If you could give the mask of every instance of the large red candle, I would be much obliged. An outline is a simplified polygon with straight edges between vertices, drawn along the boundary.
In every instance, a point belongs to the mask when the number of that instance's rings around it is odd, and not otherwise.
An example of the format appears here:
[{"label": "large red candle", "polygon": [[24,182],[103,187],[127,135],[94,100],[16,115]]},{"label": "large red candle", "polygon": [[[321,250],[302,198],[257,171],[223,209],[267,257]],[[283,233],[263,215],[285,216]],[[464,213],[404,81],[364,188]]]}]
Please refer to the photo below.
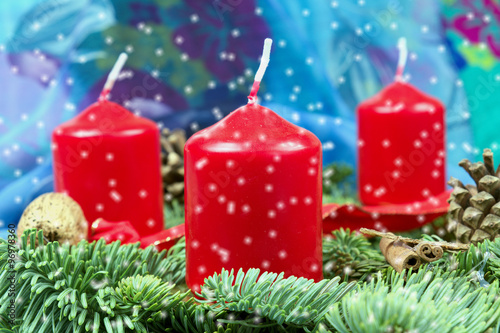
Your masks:
[{"label": "large red candle", "polygon": [[283,272],[287,275],[301,276],[318,280],[322,279],[321,206],[322,191],[321,178],[321,143],[313,134],[288,122],[272,111],[259,105],[251,98],[248,104],[236,110],[214,125],[195,134],[187,142],[185,148],[185,177],[187,286],[198,291],[205,278],[223,269],[260,268],[265,271]]},{"label": "large red candle", "polygon": [[159,129],[154,122],[137,116],[120,106],[101,98],[98,102],[92,105],[71,120],[57,127],[53,133],[53,147],[55,190],[59,192],[65,192],[81,205],[87,220],[92,221],[100,217],[112,221],[130,221],[142,237],[163,230],[162,185],[160,171],[160,158]]},{"label": "large red candle", "polygon": [[358,108],[358,143],[359,191],[360,199],[364,204],[373,205],[388,203],[402,203],[420,201],[432,196],[442,193],[445,189],[445,163],[444,108],[440,102],[401,80],[402,66],[399,66],[397,80],[385,88],[375,96],[360,104]]}]

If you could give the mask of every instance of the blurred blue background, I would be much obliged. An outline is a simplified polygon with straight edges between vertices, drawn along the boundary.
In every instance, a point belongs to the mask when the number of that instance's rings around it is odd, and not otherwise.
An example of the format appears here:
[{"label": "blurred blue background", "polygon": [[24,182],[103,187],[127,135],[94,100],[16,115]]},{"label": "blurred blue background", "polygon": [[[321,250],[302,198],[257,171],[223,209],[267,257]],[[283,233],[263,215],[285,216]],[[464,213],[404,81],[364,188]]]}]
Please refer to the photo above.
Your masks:
[{"label": "blurred blue background", "polygon": [[356,159],[355,111],[357,104],[376,93],[393,80],[398,54],[396,46],[398,37],[407,37],[410,54],[405,72],[407,81],[437,98],[447,107],[447,158],[448,176],[466,177],[456,165],[461,158],[475,159],[484,147],[498,149],[496,138],[499,121],[500,58],[499,3],[492,0],[470,1],[449,0],[389,1],[340,0],[336,1],[218,0],[210,1],[188,0],[17,0],[0,2],[0,229],[17,222],[25,206],[39,194],[52,190],[50,135],[54,127],[72,117],[96,100],[111,67],[121,51],[129,53],[129,60],[111,95],[111,99],[165,127],[186,129],[189,135],[211,124],[245,103],[262,48],[263,39],[270,36],[274,41],[270,64],[259,92],[261,103],[293,122],[314,132],[323,141],[324,163],[344,162],[355,167]]}]

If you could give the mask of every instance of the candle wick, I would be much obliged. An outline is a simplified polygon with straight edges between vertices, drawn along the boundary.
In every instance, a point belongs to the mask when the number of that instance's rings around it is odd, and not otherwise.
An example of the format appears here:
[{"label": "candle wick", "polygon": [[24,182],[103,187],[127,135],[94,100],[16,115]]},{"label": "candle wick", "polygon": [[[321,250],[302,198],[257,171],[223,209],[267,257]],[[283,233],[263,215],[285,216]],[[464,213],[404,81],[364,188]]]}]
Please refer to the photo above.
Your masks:
[{"label": "candle wick", "polygon": [[118,58],[109,74],[105,84],[101,93],[99,97],[99,101],[102,101],[106,100],[116,81],[117,80],[120,73],[128,58],[128,55],[125,53],[121,53]]},{"label": "candle wick", "polygon": [[395,81],[402,82],[403,80],[403,74],[407,60],[408,53],[406,39],[407,38],[401,37],[398,41],[399,56],[397,68],[395,77]]},{"label": "candle wick", "polygon": [[272,39],[266,38],[264,42],[264,46],[262,55],[259,67],[255,75],[254,82],[249,96],[248,97],[248,104],[254,104],[257,100],[256,96],[260,86],[260,82],[261,82],[265,72],[270,60],[270,54],[272,42]]}]

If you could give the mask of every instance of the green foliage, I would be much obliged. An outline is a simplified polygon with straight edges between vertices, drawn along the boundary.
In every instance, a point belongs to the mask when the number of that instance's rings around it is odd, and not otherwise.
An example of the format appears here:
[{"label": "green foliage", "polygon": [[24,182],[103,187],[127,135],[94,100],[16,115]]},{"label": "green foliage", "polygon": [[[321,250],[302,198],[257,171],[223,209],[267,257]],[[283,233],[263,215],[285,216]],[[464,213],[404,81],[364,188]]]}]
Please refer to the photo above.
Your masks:
[{"label": "green foliage", "polygon": [[[90,243],[83,241],[76,246],[60,245],[56,242],[43,245],[43,233],[30,230],[22,235],[15,261],[15,296],[9,295],[10,266],[6,240],[0,240],[0,333],[55,332],[186,332],[434,332],[498,332],[500,325],[499,273],[500,269],[500,238],[493,242],[485,242],[461,254],[457,254],[441,262],[422,266],[417,272],[398,273],[386,265],[380,253],[363,237],[347,230],[333,232],[333,238],[325,240],[325,267],[332,261],[354,267],[348,277],[340,267],[324,274],[337,277],[316,282],[298,277],[284,278],[283,274],[268,273],[253,269],[235,274],[225,270],[206,279],[198,298],[191,297],[189,292],[180,292],[177,283],[184,284],[185,266],[185,240],[181,240],[167,252],[157,253],[154,248],[140,249],[137,244],[123,245],[117,242],[106,245],[103,241]],[[12,296],[16,300],[16,325],[8,323],[8,305]],[[341,279],[360,278],[357,282],[341,282]],[[477,272],[484,272],[485,280],[477,279]]]},{"label": "green foliage", "polygon": [[[256,315],[260,318],[265,318],[277,325],[313,328],[321,322],[330,305],[338,301],[344,295],[353,288],[355,284],[339,283],[340,278],[335,278],[331,280],[326,279],[316,283],[312,280],[292,276],[285,279],[283,273],[279,274],[266,272],[259,276],[260,269],[250,269],[245,273],[241,269],[236,276],[231,272],[224,270],[220,275],[216,274],[206,280],[199,295],[203,299],[199,302],[209,304],[213,312],[218,312],[222,309],[226,311],[243,312]],[[238,321],[243,325],[248,321]]]},{"label": "green foliage", "polygon": [[498,237],[493,241],[485,240],[485,241],[476,245],[477,246],[471,245],[468,251],[459,253],[452,258],[450,266],[455,269],[464,270],[471,273],[472,277],[475,279],[479,279],[484,278],[487,282],[491,283],[496,280],[500,280],[500,237]]},{"label": "green foliage", "polygon": [[169,202],[164,204],[164,224],[166,230],[170,228],[181,224],[185,222],[185,216],[184,205],[174,198],[173,200]]},{"label": "green foliage", "polygon": [[[165,257],[165,250],[158,254],[152,246],[142,251],[137,244],[120,246],[120,241],[106,245],[102,240],[89,244],[84,240],[76,246],[62,245],[54,241],[42,246],[35,246],[36,243],[43,244],[43,233],[30,230],[23,234],[14,267],[16,288],[15,296],[16,306],[16,318],[14,326],[8,327],[7,315],[11,297],[9,291],[9,266],[6,241],[0,240],[0,272],[0,321],[5,328],[10,328],[15,332],[63,332],[72,328],[73,332],[85,331],[100,332],[124,332],[125,327],[140,332],[147,332],[147,324],[142,318],[157,318],[162,316],[162,312],[180,302],[187,295],[179,293],[169,293],[173,286],[172,282],[180,279],[179,274],[170,270],[178,265]],[[177,253],[178,248],[171,253]]]},{"label": "green foliage", "polygon": [[354,171],[352,167],[346,164],[333,163],[323,168],[323,203],[335,203],[344,204],[357,202],[353,177]]},{"label": "green foliage", "polygon": [[324,238],[323,245],[323,270],[325,278],[331,278],[338,276],[348,279],[363,279],[370,274],[384,269],[388,267],[385,259],[379,250],[375,249],[371,243],[363,236],[349,230],[340,229],[332,232],[332,237],[328,238]]},{"label": "green foliage", "polygon": [[373,280],[369,283],[364,283],[333,306],[332,310],[326,315],[326,320],[330,326],[322,327],[323,332],[332,327],[340,333],[354,332],[484,332],[489,328],[495,327],[500,315],[499,285],[497,280],[487,288],[481,288],[468,281],[462,271],[445,272],[438,270],[434,271],[428,270],[430,266],[426,266],[416,273],[398,274],[394,272],[385,280]]},{"label": "green foliage", "polygon": [[181,284],[185,282],[186,268],[186,246],[185,239],[183,236],[177,243],[168,250],[167,255],[165,268],[164,268],[168,275],[168,281],[176,285]]}]

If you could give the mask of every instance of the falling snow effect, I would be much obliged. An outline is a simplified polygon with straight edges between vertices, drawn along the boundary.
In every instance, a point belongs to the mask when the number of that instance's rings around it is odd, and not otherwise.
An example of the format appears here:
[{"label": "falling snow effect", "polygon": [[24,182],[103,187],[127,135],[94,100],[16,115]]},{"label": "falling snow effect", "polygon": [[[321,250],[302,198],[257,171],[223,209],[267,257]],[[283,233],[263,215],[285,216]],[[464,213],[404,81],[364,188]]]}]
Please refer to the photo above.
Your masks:
[{"label": "falling snow effect", "polygon": [[[352,133],[355,105],[371,95],[392,77],[394,68],[379,68],[373,64],[374,54],[382,54],[387,58],[393,57],[393,47],[385,49],[381,45],[390,45],[404,31],[417,42],[408,59],[409,80],[447,102],[448,116],[453,126],[448,134],[448,165],[455,166],[457,161],[487,146],[498,149],[491,136],[477,134],[473,142],[470,132],[470,117],[489,117],[470,109],[481,109],[473,93],[480,76],[490,81],[484,70],[470,73],[463,71],[459,80],[449,62],[450,56],[463,68],[467,63],[480,64],[479,58],[482,54],[499,56],[494,42],[495,16],[480,5],[458,1],[451,11],[445,4],[443,14],[430,1],[421,3],[424,12],[419,15],[418,24],[411,25],[405,20],[412,20],[411,4],[402,3],[395,9],[382,2],[358,2],[336,1],[303,4],[299,1],[296,12],[284,11],[286,4],[265,4],[249,1],[218,14],[210,4],[199,6],[194,2],[156,2],[152,12],[131,1],[126,0],[119,6],[130,16],[118,25],[114,21],[116,9],[104,1],[90,4],[75,0],[73,9],[78,15],[65,14],[62,7],[53,20],[20,17],[13,25],[19,28],[11,40],[0,40],[0,71],[9,83],[7,90],[0,91],[0,98],[20,107],[0,116],[0,134],[10,133],[0,144],[0,152],[3,156],[0,183],[0,202],[10,204],[0,204],[0,217],[10,222],[17,221],[22,209],[37,192],[50,189],[50,132],[56,124],[68,119],[84,108],[75,101],[94,101],[96,97],[88,88],[109,70],[107,55],[125,51],[131,55],[142,54],[132,66],[141,71],[122,71],[121,84],[127,100],[139,100],[143,95],[143,89],[131,95],[130,90],[154,82],[157,87],[145,92],[144,105],[129,104],[156,120],[167,118],[172,110],[183,111],[193,108],[208,109],[207,114],[194,114],[187,123],[176,119],[175,124],[196,131],[218,120],[243,101],[259,54],[254,49],[271,30],[276,41],[275,59],[268,75],[268,86],[261,92],[262,102],[279,104],[279,108],[271,107],[289,120],[314,131],[321,138],[325,161],[344,160],[354,163],[355,140],[335,133]],[[197,53],[202,28],[228,42],[225,48],[205,48],[213,51],[212,57]],[[315,22],[322,22],[328,43],[309,33]],[[290,22],[297,31],[308,37],[309,48],[286,27],[283,21]],[[446,23],[447,40],[436,34],[442,30],[435,23],[440,16]],[[175,22],[160,16],[160,12],[182,13]],[[31,87],[30,100],[21,97],[27,82],[37,84]],[[477,34],[464,22],[481,21]],[[68,54],[75,54],[74,66],[64,68]],[[85,41],[91,34],[99,43],[74,43],[75,39]],[[168,41],[165,45],[146,42],[159,37]],[[171,73],[162,66],[173,62],[177,69]],[[377,16],[363,15],[367,12],[384,13],[386,21]],[[367,48],[352,43],[354,37],[367,43]],[[493,126],[480,118],[471,125]],[[492,73],[491,82],[499,82],[500,73]],[[33,188],[34,178],[47,186]],[[440,41],[431,45],[423,44],[430,38]],[[363,75],[363,85],[357,81],[361,67]],[[170,36],[160,25],[165,25],[173,32]],[[493,94],[490,105],[494,105],[498,94]],[[463,102],[466,92],[472,103]],[[79,37],[71,27],[79,26]],[[45,13],[43,5],[37,8],[39,13]],[[50,106],[43,108],[46,100],[52,101]],[[343,14],[346,9],[352,14],[346,18]],[[17,50],[9,49],[13,40]],[[337,128],[327,133],[322,128]],[[289,16],[281,18],[281,12],[287,12]],[[154,77],[160,81],[142,81]],[[346,55],[353,55],[346,65]],[[27,147],[39,146],[37,152]],[[71,49],[72,45],[82,45],[77,49]],[[215,66],[208,64],[214,58]],[[13,201],[18,209],[10,207]],[[141,50],[143,44],[151,46]],[[220,111],[212,112],[214,106]]]}]

